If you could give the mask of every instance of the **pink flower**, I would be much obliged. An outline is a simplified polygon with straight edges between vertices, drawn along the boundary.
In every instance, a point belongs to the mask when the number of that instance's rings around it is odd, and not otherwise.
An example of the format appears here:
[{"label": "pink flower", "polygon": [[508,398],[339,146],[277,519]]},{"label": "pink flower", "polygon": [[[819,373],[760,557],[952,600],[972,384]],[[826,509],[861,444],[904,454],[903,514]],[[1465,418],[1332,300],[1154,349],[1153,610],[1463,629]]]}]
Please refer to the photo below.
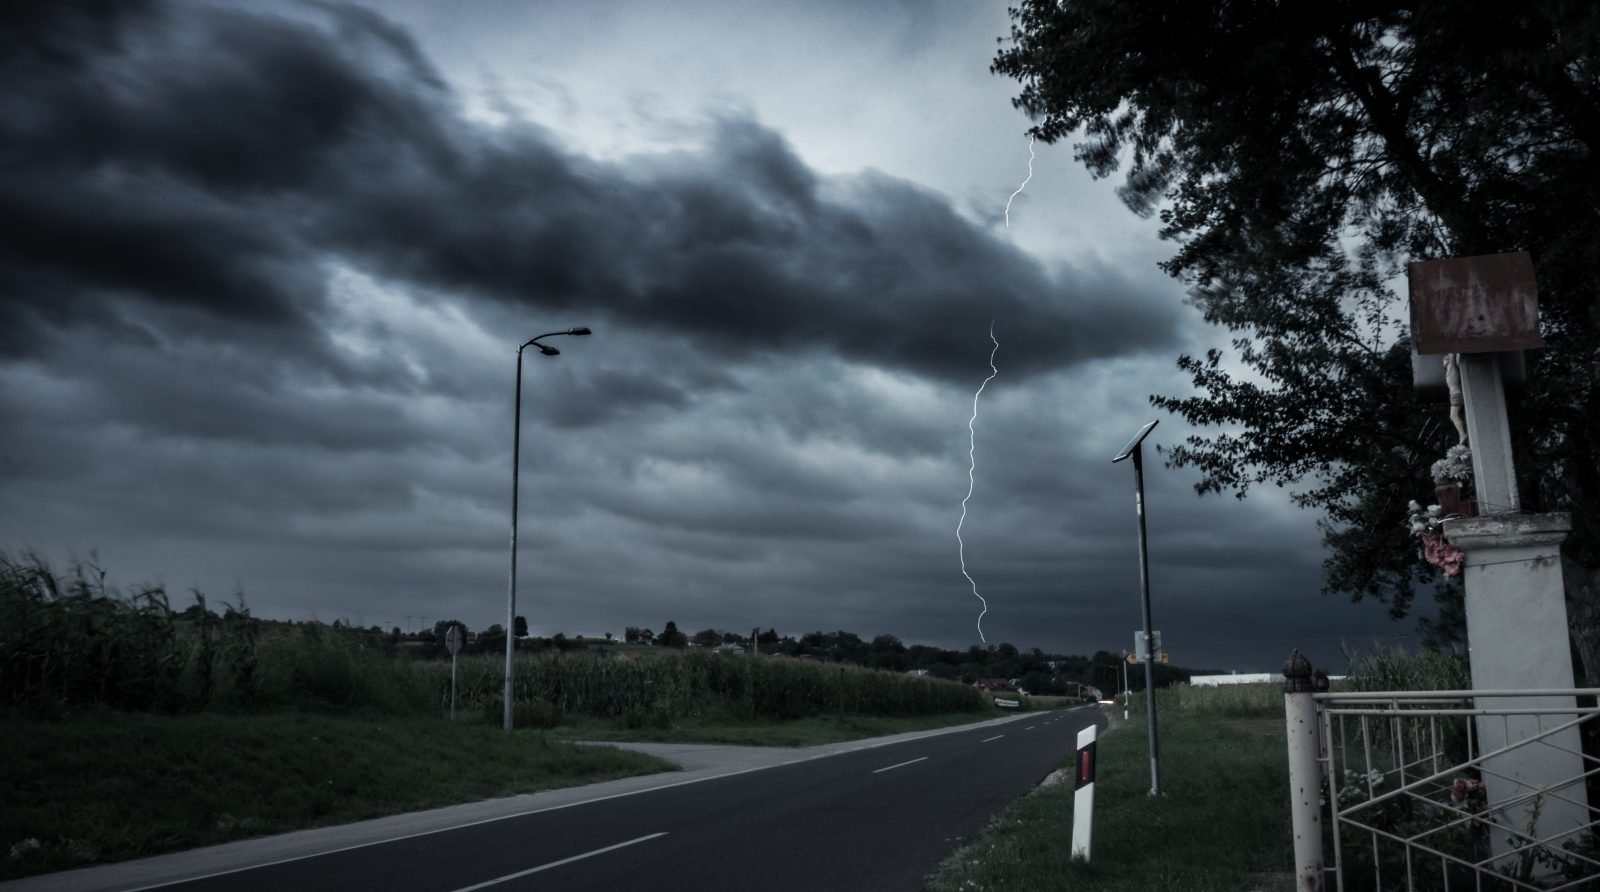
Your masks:
[{"label": "pink flower", "polygon": [[1441,536],[1421,534],[1424,545],[1424,559],[1432,565],[1440,568],[1448,576],[1454,577],[1460,575],[1466,554],[1459,548],[1449,543]]},{"label": "pink flower", "polygon": [[1482,810],[1486,799],[1486,788],[1482,782],[1478,780],[1465,778],[1458,778],[1455,782],[1450,793],[1450,797],[1453,802],[1466,802],[1469,810],[1475,812]]}]

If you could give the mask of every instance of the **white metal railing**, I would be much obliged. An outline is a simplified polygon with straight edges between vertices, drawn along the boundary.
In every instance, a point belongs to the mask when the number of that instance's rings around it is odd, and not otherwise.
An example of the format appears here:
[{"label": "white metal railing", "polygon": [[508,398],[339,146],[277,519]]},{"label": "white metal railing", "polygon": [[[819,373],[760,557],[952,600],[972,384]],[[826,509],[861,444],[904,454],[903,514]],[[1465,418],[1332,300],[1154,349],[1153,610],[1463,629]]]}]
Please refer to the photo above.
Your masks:
[{"label": "white metal railing", "polygon": [[1600,771],[1600,758],[1585,754],[1581,738],[1600,729],[1599,689],[1352,692],[1294,691],[1286,684],[1292,785],[1304,793],[1317,788],[1321,796],[1295,796],[1297,813],[1320,801],[1321,814],[1296,816],[1296,863],[1301,887],[1346,890],[1600,890],[1600,809],[1590,806],[1586,791],[1591,777]]}]

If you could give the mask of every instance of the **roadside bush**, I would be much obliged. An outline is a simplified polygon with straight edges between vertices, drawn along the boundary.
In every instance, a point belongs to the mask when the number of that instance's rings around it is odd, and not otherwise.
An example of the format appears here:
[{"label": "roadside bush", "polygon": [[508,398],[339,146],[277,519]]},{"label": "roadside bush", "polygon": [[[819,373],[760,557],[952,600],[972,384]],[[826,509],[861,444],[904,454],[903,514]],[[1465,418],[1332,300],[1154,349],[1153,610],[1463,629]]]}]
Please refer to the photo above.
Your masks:
[{"label": "roadside bush", "polygon": [[[261,705],[271,708],[292,708],[326,712],[364,711],[394,715],[430,713],[434,702],[414,664],[388,656],[381,643],[359,633],[308,623],[293,627],[275,629],[264,635],[259,646],[261,673],[259,698]],[[443,706],[448,709],[448,683]]]}]

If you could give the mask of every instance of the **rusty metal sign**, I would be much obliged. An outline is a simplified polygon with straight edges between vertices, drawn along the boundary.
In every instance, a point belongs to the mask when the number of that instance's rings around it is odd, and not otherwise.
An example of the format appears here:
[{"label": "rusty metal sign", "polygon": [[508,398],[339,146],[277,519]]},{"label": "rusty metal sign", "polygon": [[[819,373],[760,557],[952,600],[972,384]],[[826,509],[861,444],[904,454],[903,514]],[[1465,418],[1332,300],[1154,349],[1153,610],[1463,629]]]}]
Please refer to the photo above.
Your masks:
[{"label": "rusty metal sign", "polygon": [[1408,265],[1412,339],[1417,354],[1476,353],[1521,350],[1545,346],[1539,334],[1535,279],[1531,256],[1526,252],[1509,253],[1413,262]]}]

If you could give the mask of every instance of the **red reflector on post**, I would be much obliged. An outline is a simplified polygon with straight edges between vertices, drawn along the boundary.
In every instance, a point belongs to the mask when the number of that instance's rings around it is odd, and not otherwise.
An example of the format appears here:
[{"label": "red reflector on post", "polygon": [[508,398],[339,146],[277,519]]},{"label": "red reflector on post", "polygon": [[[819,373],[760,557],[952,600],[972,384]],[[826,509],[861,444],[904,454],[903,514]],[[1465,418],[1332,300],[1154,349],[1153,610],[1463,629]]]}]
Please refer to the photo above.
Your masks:
[{"label": "red reflector on post", "polygon": [[1094,781],[1095,777],[1095,759],[1096,741],[1092,741],[1077,751],[1077,768],[1075,789],[1081,788]]}]

